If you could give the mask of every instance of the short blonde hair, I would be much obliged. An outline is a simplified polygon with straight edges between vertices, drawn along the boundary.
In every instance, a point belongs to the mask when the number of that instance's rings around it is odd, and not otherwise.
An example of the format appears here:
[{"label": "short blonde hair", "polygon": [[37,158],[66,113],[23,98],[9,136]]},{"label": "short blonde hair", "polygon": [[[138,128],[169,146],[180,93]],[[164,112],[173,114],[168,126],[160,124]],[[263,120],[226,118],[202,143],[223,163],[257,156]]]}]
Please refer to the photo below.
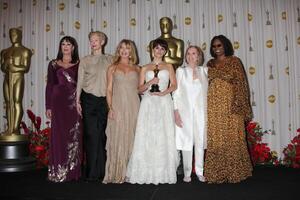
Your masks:
[{"label": "short blonde hair", "polygon": [[118,64],[119,63],[121,58],[119,52],[121,48],[122,44],[125,44],[127,48],[128,46],[130,50],[129,61],[130,64],[135,65],[138,63],[138,57],[136,48],[135,44],[132,40],[124,39],[120,41],[116,49],[115,54],[114,60],[114,64]]},{"label": "short blonde hair", "polygon": [[104,43],[106,43],[107,37],[103,32],[99,31],[91,31],[88,36],[89,40],[91,39],[92,35],[97,35],[100,39],[104,41]]},{"label": "short blonde hair", "polygon": [[204,54],[200,47],[195,45],[190,45],[187,49],[185,53],[185,61],[187,64],[187,53],[189,49],[194,48],[195,48],[198,53],[199,58],[200,58],[197,63],[198,66],[202,66],[204,62]]}]

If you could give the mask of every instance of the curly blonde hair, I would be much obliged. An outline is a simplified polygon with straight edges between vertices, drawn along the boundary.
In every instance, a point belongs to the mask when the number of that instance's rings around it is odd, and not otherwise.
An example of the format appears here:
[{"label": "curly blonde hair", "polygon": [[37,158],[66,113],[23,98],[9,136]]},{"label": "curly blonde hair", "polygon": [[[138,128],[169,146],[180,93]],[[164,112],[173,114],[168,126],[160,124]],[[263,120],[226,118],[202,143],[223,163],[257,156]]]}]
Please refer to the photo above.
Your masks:
[{"label": "curly blonde hair", "polygon": [[129,63],[132,65],[136,65],[138,63],[138,59],[136,47],[133,41],[132,40],[124,39],[120,41],[116,49],[114,58],[114,62],[112,63],[117,64],[119,63],[121,58],[119,52],[121,48],[122,44],[125,44],[128,49],[129,46],[130,52],[129,59]]}]

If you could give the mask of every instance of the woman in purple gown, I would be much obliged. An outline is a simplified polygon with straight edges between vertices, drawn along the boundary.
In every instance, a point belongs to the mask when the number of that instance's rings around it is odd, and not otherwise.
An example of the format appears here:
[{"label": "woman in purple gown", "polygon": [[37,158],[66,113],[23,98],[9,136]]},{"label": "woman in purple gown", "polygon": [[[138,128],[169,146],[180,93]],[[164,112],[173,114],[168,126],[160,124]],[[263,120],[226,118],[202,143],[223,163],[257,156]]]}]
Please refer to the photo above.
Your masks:
[{"label": "woman in purple gown", "polygon": [[54,182],[61,182],[80,179],[81,173],[82,151],[82,134],[81,119],[76,110],[76,92],[77,76],[79,63],[78,46],[76,40],[70,36],[66,36],[61,39],[59,46],[59,51],[55,60],[49,61],[48,70],[46,92],[46,117],[51,119],[51,132],[49,154],[48,179]]}]

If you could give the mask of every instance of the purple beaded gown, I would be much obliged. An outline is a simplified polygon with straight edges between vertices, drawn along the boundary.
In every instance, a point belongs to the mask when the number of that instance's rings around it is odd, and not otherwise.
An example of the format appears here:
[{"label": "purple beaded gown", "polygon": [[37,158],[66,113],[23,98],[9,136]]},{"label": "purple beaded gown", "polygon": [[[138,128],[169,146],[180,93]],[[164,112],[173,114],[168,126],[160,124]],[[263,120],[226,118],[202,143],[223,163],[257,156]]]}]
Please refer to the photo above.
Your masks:
[{"label": "purple beaded gown", "polygon": [[51,109],[52,116],[51,119],[51,132],[49,153],[48,180],[56,182],[61,182],[80,179],[81,174],[82,150],[82,126],[81,119],[76,110],[76,87],[79,64],[76,64],[66,69],[61,66],[60,67],[54,59],[48,66],[48,71],[46,91],[46,109]]}]

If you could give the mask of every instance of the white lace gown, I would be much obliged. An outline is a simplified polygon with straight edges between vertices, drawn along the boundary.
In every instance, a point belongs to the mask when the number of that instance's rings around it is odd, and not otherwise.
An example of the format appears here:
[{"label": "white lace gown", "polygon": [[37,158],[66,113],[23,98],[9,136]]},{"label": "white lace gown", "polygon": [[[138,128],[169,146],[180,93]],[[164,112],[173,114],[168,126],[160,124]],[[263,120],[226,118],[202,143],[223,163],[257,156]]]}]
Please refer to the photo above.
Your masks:
[{"label": "white lace gown", "polygon": [[[138,116],[134,145],[131,157],[127,169],[127,182],[142,184],[152,184],[167,183],[171,184],[176,183],[177,179],[176,172],[178,164],[178,154],[175,143],[175,125],[173,111],[174,113],[172,99],[170,94],[163,96],[151,96],[149,91],[150,87],[143,95]],[[169,79],[169,72],[166,70],[161,70],[158,75],[160,80],[159,83],[160,90],[163,91],[168,87]],[[153,71],[146,71],[146,81],[152,79],[154,75]]]}]

